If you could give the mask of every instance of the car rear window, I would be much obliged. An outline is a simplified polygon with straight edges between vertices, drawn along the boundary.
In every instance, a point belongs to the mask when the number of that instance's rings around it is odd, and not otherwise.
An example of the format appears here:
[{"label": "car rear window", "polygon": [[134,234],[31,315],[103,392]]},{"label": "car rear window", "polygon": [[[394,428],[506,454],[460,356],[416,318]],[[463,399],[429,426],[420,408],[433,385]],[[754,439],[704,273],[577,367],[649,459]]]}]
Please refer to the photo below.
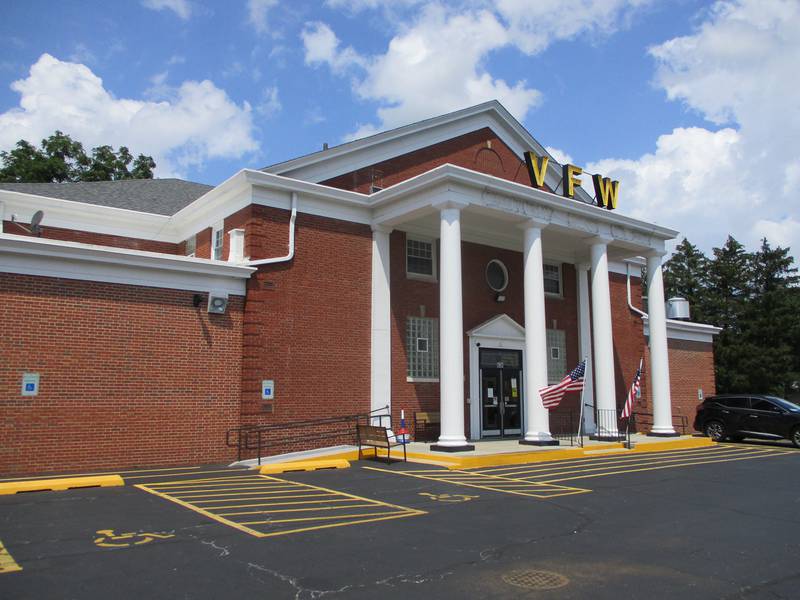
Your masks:
[{"label": "car rear window", "polygon": [[727,397],[725,398],[716,398],[715,400],[720,404],[727,407],[731,408],[735,408],[744,409],[749,408],[749,398],[745,397]]}]

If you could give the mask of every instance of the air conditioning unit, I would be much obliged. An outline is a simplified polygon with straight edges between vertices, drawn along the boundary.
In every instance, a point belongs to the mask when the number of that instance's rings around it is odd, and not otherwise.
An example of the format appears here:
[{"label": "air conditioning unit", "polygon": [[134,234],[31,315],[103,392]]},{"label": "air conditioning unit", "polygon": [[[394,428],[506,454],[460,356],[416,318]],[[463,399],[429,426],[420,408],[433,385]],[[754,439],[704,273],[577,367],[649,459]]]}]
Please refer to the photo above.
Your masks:
[{"label": "air conditioning unit", "polygon": [[690,320],[690,308],[689,303],[686,299],[678,297],[667,299],[666,306],[667,318],[675,320]]},{"label": "air conditioning unit", "polygon": [[208,300],[208,312],[215,314],[225,314],[228,302],[228,294],[225,292],[210,292]]}]

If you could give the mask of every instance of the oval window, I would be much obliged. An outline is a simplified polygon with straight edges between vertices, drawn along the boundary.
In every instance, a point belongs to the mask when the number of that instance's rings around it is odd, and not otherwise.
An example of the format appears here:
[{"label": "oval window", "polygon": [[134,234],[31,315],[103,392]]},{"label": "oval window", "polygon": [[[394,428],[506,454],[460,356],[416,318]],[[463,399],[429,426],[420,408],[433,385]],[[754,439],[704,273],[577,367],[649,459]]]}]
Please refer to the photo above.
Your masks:
[{"label": "oval window", "polygon": [[496,292],[501,292],[505,290],[508,284],[508,272],[505,266],[501,261],[494,259],[487,264],[486,271],[486,280],[489,287]]}]

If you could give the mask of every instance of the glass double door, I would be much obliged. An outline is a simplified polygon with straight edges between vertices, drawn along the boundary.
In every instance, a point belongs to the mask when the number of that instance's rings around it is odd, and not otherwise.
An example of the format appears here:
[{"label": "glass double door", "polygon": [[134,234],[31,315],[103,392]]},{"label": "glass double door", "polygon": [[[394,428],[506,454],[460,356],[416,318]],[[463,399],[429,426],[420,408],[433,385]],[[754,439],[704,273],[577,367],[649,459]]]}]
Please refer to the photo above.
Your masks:
[{"label": "glass double door", "polygon": [[481,437],[519,436],[521,432],[522,381],[522,352],[517,350],[481,349],[479,354],[481,385]]}]

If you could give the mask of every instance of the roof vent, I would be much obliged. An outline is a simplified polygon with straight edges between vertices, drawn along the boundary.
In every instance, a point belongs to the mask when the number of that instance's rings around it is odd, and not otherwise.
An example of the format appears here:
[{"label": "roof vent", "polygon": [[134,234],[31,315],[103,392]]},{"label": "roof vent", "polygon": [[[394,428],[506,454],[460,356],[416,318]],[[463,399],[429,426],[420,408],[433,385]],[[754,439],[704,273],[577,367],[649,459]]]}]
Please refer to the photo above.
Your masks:
[{"label": "roof vent", "polygon": [[322,150],[324,151],[328,150],[329,146],[327,142],[324,142],[323,145]]},{"label": "roof vent", "polygon": [[688,321],[690,318],[690,309],[688,300],[678,297],[667,299],[666,306],[667,318],[675,320],[684,320]]}]

